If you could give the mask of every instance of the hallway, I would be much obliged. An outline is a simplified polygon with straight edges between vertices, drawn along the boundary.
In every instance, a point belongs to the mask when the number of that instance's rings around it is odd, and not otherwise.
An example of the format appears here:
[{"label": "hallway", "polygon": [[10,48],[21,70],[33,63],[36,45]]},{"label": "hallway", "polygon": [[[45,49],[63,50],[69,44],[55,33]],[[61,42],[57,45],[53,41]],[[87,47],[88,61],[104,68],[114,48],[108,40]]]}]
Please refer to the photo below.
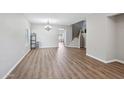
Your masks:
[{"label": "hallway", "polygon": [[8,77],[8,79],[98,79],[103,79],[101,78],[107,79],[120,78],[124,78],[124,65],[116,62],[109,64],[105,64],[94,59],[86,56],[85,54],[85,50],[84,49],[70,48],[66,48],[62,46],[58,48],[48,48],[32,50],[12,72]]}]

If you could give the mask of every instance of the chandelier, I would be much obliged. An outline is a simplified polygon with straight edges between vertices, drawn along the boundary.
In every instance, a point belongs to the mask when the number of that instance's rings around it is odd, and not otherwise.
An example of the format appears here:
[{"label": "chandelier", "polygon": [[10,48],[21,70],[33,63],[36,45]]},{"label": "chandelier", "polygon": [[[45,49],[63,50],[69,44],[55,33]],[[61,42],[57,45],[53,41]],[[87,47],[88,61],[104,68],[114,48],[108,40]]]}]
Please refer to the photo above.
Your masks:
[{"label": "chandelier", "polygon": [[52,27],[49,22],[49,21],[48,19],[47,25],[44,26],[44,27],[46,31],[50,31],[52,28]]}]

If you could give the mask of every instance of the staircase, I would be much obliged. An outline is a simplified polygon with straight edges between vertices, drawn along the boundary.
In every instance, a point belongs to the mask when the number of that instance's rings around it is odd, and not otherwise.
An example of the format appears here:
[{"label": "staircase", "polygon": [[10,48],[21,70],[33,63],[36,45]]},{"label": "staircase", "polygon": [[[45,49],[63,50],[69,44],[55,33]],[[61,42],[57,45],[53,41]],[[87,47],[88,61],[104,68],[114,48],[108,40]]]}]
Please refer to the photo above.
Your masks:
[{"label": "staircase", "polygon": [[79,37],[75,37],[70,43],[68,46],[69,47],[71,47],[80,48]]},{"label": "staircase", "polygon": [[82,33],[80,32],[78,37],[76,37],[72,40],[68,46],[69,47],[80,48],[81,46],[81,42],[80,42],[82,39]]}]

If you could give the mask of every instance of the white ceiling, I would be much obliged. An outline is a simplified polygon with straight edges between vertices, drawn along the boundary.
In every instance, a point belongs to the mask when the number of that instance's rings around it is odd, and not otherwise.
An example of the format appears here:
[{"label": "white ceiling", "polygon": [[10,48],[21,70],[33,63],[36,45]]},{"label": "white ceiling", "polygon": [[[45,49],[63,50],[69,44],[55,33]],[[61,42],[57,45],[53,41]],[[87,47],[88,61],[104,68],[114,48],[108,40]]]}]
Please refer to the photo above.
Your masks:
[{"label": "white ceiling", "polygon": [[48,21],[49,19],[50,24],[57,25],[71,25],[72,24],[86,19],[86,16],[90,14],[87,13],[27,13],[29,14],[24,14],[29,21],[30,22],[33,24],[46,24]]}]

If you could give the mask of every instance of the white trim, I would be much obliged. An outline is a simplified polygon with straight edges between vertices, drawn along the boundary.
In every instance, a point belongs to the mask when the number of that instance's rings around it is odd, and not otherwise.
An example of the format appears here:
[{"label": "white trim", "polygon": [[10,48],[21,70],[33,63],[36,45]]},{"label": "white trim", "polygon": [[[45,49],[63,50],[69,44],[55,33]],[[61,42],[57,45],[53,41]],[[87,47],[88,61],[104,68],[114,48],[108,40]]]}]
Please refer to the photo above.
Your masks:
[{"label": "white trim", "polygon": [[41,46],[43,47],[38,47],[41,48],[58,48],[60,46]]},{"label": "white trim", "polygon": [[116,59],[111,60],[107,61],[104,60],[93,56],[89,54],[86,54],[86,55],[95,59],[104,63],[108,63],[117,62],[124,64],[124,61]]},{"label": "white trim", "polygon": [[21,57],[21,59],[12,67],[9,71],[3,78],[4,79],[8,78],[7,77],[16,67],[22,60],[30,51],[30,49],[23,55],[25,56]]},{"label": "white trim", "polygon": [[66,47],[73,48],[81,48],[78,46],[68,46]]},{"label": "white trim", "polygon": [[116,59],[117,62],[124,64],[124,61]]},{"label": "white trim", "polygon": [[108,63],[117,62],[124,64],[124,61],[116,59],[112,59],[114,60],[107,61]]},{"label": "white trim", "polygon": [[105,61],[108,63],[116,62],[118,60],[116,59],[112,59],[114,60]]},{"label": "white trim", "polygon": [[108,62],[104,60],[91,55],[90,54],[86,54],[86,55],[95,59],[104,63],[106,63]]}]

